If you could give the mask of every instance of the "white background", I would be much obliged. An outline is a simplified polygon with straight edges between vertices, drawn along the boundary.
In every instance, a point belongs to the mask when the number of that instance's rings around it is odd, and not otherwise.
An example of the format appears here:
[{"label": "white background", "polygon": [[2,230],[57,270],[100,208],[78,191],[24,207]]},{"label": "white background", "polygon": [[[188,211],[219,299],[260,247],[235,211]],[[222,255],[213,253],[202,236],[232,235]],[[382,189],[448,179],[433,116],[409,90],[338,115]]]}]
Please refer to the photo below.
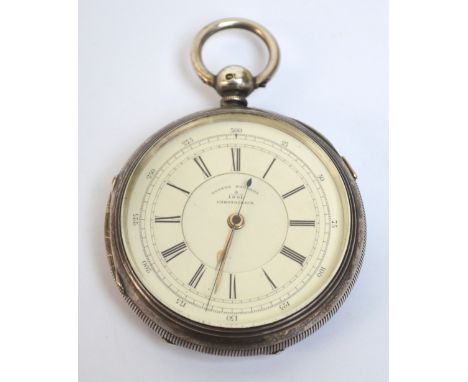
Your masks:
[{"label": "white background", "polygon": [[[216,1],[139,1],[81,0],[79,12],[79,360],[80,381],[272,381],[388,381],[388,170],[387,93],[387,1],[354,0],[290,1],[284,4],[267,1],[238,1],[231,3]],[[266,26],[278,40],[282,55],[280,67],[267,88],[258,90],[249,97],[250,105],[290,116],[312,125],[329,138],[357,171],[368,218],[368,236],[366,256],[360,277],[352,293],[342,308],[321,330],[302,342],[278,355],[249,358],[228,358],[201,354],[166,344],[137,318],[124,301],[114,286],[105,255],[103,236],[104,210],[112,179],[141,142],[164,125],[189,113],[218,106],[218,96],[195,76],[189,57],[192,39],[201,27],[216,19],[230,16],[250,18]],[[227,31],[213,37],[207,42],[204,58],[209,68],[216,71],[228,64],[243,64],[255,73],[265,65],[267,53],[259,40],[244,31]]]}]

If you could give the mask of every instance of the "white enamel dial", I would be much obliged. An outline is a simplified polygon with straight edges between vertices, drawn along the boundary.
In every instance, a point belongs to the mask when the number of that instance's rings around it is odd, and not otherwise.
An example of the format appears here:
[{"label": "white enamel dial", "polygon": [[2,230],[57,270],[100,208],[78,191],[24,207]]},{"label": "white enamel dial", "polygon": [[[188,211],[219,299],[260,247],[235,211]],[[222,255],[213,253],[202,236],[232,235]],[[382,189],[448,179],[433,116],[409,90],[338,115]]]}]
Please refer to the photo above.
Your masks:
[{"label": "white enamel dial", "polygon": [[121,227],[126,254],[137,278],[154,297],[171,310],[193,321],[219,327],[247,328],[275,322],[292,314],[311,303],[330,282],[343,260],[350,232],[350,208],[344,184],[333,162],[320,146],[302,132],[285,122],[254,115],[223,114],[198,119],[179,127],[164,136],[145,153],[130,177],[125,191],[121,219]]}]

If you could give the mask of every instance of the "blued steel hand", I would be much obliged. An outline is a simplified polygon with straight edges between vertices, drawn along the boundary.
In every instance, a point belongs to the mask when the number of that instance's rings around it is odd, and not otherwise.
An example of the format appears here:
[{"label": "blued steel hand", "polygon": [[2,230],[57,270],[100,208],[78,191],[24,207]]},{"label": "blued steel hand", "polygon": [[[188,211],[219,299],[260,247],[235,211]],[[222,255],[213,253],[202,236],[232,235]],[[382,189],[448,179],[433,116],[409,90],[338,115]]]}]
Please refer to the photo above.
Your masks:
[{"label": "blued steel hand", "polygon": [[224,267],[231,244],[235,230],[242,228],[244,221],[243,217],[240,214],[242,207],[244,203],[247,192],[252,183],[252,178],[249,178],[246,184],[246,189],[244,193],[243,198],[238,211],[237,214],[234,214],[228,217],[228,223],[231,228],[228,237],[222,250],[217,253],[217,273],[209,298],[205,310],[207,310],[212,297],[213,293],[216,293],[220,283]]},{"label": "blued steel hand", "polygon": [[237,216],[240,217],[240,213],[244,203],[247,192],[252,183],[252,178],[249,178],[246,183],[246,189],[244,194],[243,197],[241,204],[237,213]]}]

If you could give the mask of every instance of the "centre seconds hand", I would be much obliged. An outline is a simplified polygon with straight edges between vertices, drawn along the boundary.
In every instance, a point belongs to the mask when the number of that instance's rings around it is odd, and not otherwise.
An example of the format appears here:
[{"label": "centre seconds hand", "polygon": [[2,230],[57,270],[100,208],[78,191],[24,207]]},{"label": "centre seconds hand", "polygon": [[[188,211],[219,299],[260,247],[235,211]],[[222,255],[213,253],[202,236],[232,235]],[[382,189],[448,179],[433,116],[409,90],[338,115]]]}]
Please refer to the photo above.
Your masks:
[{"label": "centre seconds hand", "polygon": [[227,255],[231,246],[232,237],[234,236],[234,231],[243,227],[244,223],[243,217],[241,217],[240,213],[242,209],[247,192],[249,188],[252,184],[252,177],[247,182],[247,186],[244,193],[241,204],[238,211],[236,215],[234,215],[230,221],[232,225],[231,231],[229,235],[223,250],[218,253],[218,257],[221,256],[221,259],[217,260],[221,262],[219,266],[218,273],[216,276],[214,293],[218,290],[219,283],[221,282],[221,277],[223,273],[224,264],[226,261]]},{"label": "centre seconds hand", "polygon": [[233,237],[234,231],[238,229],[242,228],[244,221],[240,214],[242,207],[244,203],[247,192],[252,183],[252,178],[249,178],[246,183],[246,189],[243,196],[242,201],[238,210],[237,214],[231,215],[228,219],[228,223],[231,228],[228,237],[222,250],[218,252],[217,257],[217,264],[218,268],[216,277],[206,306],[205,311],[207,311],[210,302],[213,294],[218,288],[221,279],[222,273],[224,266],[230,247]]}]

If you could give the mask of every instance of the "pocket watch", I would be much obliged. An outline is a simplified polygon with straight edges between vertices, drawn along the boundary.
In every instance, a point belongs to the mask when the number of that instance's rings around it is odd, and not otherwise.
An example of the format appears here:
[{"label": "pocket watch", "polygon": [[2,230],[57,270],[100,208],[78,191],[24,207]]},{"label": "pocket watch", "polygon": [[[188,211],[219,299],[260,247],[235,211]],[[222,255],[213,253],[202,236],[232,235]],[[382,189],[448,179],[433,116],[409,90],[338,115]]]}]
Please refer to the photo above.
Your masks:
[{"label": "pocket watch", "polygon": [[[265,86],[277,69],[280,53],[274,37],[261,25],[245,19],[230,18],[216,21],[203,28],[194,40],[191,57],[196,72],[203,82],[214,88],[221,97],[221,107],[185,116],[158,131],[141,145],[114,179],[106,213],[105,236],[107,255],[116,284],[131,308],[167,342],[203,352],[222,355],[251,355],[276,353],[305,338],[319,328],[336,312],[348,295],[358,275],[363,258],[366,232],[364,210],[353,169],[322,134],[299,121],[274,113],[248,107],[246,98],[254,89]],[[201,58],[202,45],[212,34],[229,28],[240,28],[253,32],[263,40],[269,50],[269,62],[261,73],[254,76],[246,68],[236,65],[227,66],[216,75],[209,72]]]}]

